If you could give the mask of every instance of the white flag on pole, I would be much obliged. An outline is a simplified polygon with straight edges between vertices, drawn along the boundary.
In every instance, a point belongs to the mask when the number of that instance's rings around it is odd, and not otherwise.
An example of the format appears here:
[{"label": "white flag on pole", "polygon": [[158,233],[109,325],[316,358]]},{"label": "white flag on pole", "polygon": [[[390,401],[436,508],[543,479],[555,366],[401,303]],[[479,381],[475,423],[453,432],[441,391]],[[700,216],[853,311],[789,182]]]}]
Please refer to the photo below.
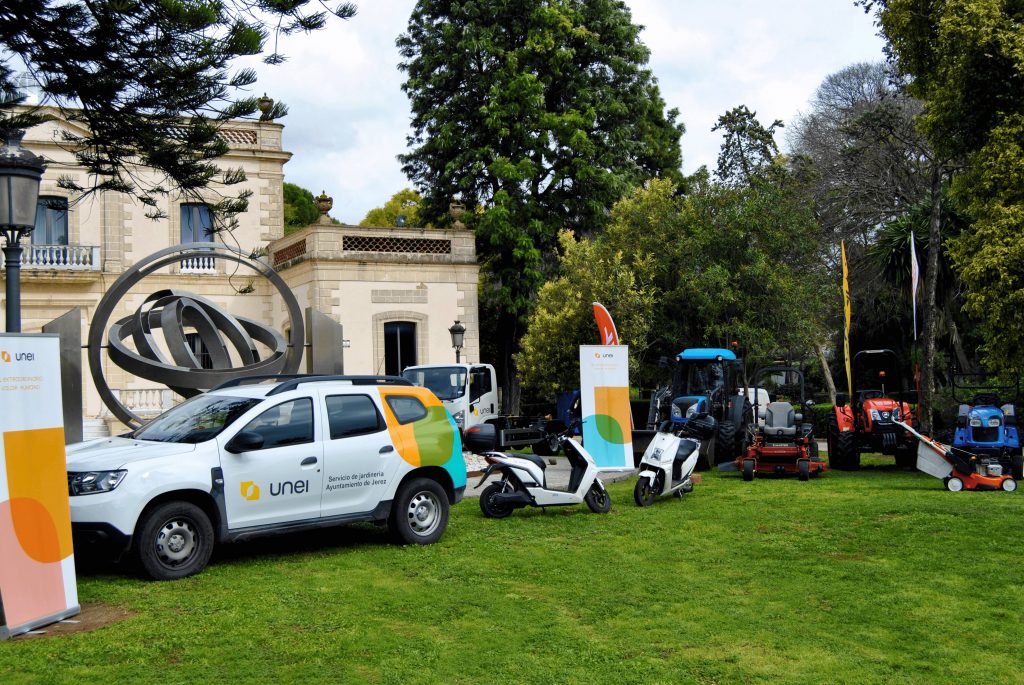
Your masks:
[{"label": "white flag on pole", "polygon": [[916,251],[914,234],[912,230],[910,240],[911,262],[911,280],[914,338],[917,339],[916,299],[918,289],[919,277],[919,268]]}]

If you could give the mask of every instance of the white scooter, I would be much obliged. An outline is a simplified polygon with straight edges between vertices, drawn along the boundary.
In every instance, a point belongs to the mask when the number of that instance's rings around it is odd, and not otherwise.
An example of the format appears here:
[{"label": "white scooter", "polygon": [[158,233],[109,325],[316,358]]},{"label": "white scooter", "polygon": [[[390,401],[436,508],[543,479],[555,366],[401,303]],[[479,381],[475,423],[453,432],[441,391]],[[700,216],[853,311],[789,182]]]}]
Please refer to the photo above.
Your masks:
[{"label": "white scooter", "polygon": [[657,497],[673,495],[680,498],[693,489],[691,476],[698,462],[701,440],[713,435],[716,424],[714,418],[702,413],[684,421],[665,421],[645,451],[639,465],[639,475],[634,491],[634,499],[637,505],[642,507],[651,506]]},{"label": "white scooter", "polygon": [[572,505],[585,502],[594,513],[607,513],[611,507],[611,500],[599,477],[596,464],[584,447],[571,438],[572,425],[557,436],[571,467],[568,490],[549,489],[546,480],[546,463],[541,457],[527,454],[506,455],[492,450],[495,444],[495,427],[484,423],[466,431],[465,442],[468,449],[483,456],[488,465],[476,487],[480,488],[492,473],[500,473],[501,481],[493,482],[484,489],[480,497],[480,509],[487,518],[504,518],[512,514],[515,509],[531,506],[543,507]]}]

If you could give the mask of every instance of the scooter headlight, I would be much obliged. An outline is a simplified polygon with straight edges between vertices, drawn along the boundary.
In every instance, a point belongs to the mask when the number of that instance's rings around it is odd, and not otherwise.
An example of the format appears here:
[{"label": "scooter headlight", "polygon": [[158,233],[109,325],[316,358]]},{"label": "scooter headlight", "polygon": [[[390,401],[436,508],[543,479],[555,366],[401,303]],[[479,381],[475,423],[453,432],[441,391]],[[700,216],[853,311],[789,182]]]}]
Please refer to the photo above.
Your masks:
[{"label": "scooter headlight", "polygon": [[465,411],[459,411],[453,414],[453,418],[460,429],[463,429],[465,426]]}]

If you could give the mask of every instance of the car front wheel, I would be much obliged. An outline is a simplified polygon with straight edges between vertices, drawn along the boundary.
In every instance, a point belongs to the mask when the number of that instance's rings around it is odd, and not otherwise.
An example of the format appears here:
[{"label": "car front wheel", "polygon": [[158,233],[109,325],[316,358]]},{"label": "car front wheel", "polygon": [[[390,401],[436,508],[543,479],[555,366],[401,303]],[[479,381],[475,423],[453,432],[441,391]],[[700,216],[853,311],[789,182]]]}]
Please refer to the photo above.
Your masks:
[{"label": "car front wheel", "polygon": [[424,478],[416,478],[402,484],[399,488],[390,517],[390,529],[395,540],[402,544],[430,544],[435,542],[444,534],[448,522],[450,505],[446,494],[440,484],[433,480]]},{"label": "car front wheel", "polygon": [[135,543],[135,554],[145,574],[155,580],[172,580],[187,577],[204,569],[211,556],[214,543],[214,532],[209,517],[201,508],[192,503],[181,501],[172,501],[157,506],[145,514],[138,527]]}]

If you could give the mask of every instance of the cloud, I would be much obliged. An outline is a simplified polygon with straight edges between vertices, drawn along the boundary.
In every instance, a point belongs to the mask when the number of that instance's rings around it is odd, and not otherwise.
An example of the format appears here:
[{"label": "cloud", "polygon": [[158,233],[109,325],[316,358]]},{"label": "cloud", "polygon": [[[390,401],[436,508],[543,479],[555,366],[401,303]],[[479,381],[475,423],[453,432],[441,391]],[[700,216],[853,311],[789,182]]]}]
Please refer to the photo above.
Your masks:
[{"label": "cloud", "polygon": [[[710,130],[722,112],[744,103],[767,125],[777,118],[789,124],[805,106],[824,77],[853,62],[881,59],[882,42],[870,18],[848,0],[787,0],[781,3],[745,0],[710,3],[667,0],[627,0],[635,22],[646,26],[640,36],[651,50],[650,67],[659,82],[667,107],[678,107],[687,132],[682,141],[685,171],[689,172],[704,164],[714,169],[721,137]],[[415,0],[359,3],[359,14],[349,21],[332,20],[324,31],[284,38],[279,49],[290,59],[275,68],[256,63],[259,79],[255,89],[287,103],[291,112],[284,120],[284,147],[295,154],[285,169],[286,179],[318,193],[323,189],[335,198],[333,216],[353,223],[408,184],[395,155],[405,152],[410,118],[409,102],[400,88],[404,78],[397,68],[400,58],[394,41],[405,29]]]}]

